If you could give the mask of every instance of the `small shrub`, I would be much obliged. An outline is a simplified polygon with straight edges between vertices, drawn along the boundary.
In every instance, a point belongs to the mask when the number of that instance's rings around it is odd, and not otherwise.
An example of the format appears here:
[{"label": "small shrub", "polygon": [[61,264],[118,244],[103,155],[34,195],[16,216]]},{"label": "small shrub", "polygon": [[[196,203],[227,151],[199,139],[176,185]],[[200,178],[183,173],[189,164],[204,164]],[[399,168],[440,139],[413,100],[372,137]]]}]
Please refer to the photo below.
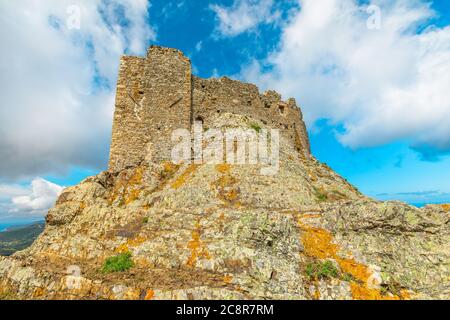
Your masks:
[{"label": "small shrub", "polygon": [[320,262],[310,263],[306,265],[305,271],[309,279],[314,280],[324,279],[331,278],[337,278],[339,275],[339,271],[334,264],[330,261],[325,261],[324,263]]},{"label": "small shrub", "polygon": [[251,123],[251,128],[253,129],[258,133],[262,130],[261,126],[260,126],[257,124],[253,123],[252,125]]},{"label": "small shrub", "polygon": [[149,218],[148,217],[144,217],[142,222],[145,224],[147,224],[149,222]]},{"label": "small shrub", "polygon": [[102,270],[103,273],[120,272],[126,271],[134,266],[134,262],[131,258],[131,253],[127,252],[106,259],[103,266],[101,270]]}]

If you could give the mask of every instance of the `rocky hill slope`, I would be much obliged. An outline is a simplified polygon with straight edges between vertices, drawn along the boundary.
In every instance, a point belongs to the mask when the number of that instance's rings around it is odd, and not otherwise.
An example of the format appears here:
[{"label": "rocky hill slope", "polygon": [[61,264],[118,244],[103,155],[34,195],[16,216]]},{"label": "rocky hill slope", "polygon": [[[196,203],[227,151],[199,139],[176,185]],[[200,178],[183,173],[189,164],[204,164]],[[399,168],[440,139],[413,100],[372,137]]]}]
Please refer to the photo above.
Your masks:
[{"label": "rocky hill slope", "polygon": [[[272,176],[261,176],[257,165],[175,165],[169,162],[145,163],[116,172],[106,171],[64,191],[48,214],[45,230],[31,247],[12,256],[0,258],[0,296],[4,298],[48,299],[394,299],[449,298],[450,260],[449,206],[429,206],[421,210],[398,202],[377,202],[364,196],[325,165],[310,157],[298,157],[282,151],[279,174]],[[233,120],[233,125],[244,126],[246,119]]]}]

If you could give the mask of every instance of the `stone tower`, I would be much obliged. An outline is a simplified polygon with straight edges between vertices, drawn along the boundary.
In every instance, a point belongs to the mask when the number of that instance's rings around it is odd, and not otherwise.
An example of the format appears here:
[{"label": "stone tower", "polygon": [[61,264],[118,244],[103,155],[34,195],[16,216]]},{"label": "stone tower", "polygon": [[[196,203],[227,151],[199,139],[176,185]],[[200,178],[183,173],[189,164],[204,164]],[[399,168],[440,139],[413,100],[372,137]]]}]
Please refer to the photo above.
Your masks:
[{"label": "stone tower", "polygon": [[153,46],[149,48],[146,58],[124,56],[121,60],[117,88],[109,166],[110,169],[118,169],[139,164],[144,160],[157,161],[170,159],[171,147],[171,134],[174,129],[183,128],[190,129],[192,112],[191,63],[179,50]]}]

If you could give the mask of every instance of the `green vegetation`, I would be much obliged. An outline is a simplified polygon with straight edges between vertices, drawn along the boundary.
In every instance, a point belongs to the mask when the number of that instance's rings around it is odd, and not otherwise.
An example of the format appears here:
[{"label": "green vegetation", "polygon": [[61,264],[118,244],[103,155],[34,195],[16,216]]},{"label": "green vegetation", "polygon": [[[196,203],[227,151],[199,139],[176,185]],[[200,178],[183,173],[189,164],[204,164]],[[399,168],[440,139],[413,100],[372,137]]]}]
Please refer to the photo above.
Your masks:
[{"label": "green vegetation", "polygon": [[149,218],[148,217],[144,217],[142,222],[145,224],[147,224],[149,222]]},{"label": "green vegetation", "polygon": [[131,253],[127,252],[109,258],[107,259],[106,260],[101,270],[103,273],[120,272],[126,271],[133,267],[134,263],[132,259],[131,258]]},{"label": "green vegetation", "polygon": [[251,126],[252,130],[253,129],[258,133],[262,130],[261,126],[257,125],[259,124],[252,123]]},{"label": "green vegetation", "polygon": [[347,273],[342,273],[335,265],[332,261],[328,260],[326,261],[315,261],[307,264],[305,270],[306,274],[310,280],[317,280],[335,278],[341,279],[342,281],[351,282],[357,281],[351,274]]},{"label": "green vegetation", "polygon": [[318,201],[320,202],[324,202],[328,200],[328,196],[324,191],[317,188],[314,188],[314,194]]},{"label": "green vegetation", "polygon": [[0,300],[17,300],[17,298],[15,294],[8,291],[4,291],[6,292],[0,292]]},{"label": "green vegetation", "polygon": [[330,261],[326,261],[324,262],[318,262],[308,263],[305,270],[307,275],[310,280],[317,280],[331,278],[337,278],[339,275],[339,271],[334,264]]}]

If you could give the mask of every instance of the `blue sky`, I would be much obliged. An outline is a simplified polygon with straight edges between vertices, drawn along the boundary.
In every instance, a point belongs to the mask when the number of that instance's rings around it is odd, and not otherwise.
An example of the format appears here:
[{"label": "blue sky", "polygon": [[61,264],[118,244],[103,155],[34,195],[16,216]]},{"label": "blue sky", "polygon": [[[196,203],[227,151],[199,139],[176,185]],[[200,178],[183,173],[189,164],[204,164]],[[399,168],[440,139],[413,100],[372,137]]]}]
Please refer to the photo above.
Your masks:
[{"label": "blue sky", "polygon": [[[25,0],[18,3],[1,2],[0,7],[4,13],[0,21],[2,42],[5,46],[0,61],[3,103],[0,107],[1,124],[0,129],[0,221],[32,219],[43,215],[63,186],[75,185],[86,177],[105,169],[107,161],[118,63],[121,53],[142,55],[151,43],[180,49],[191,58],[195,75],[207,78],[225,76],[255,83],[263,89],[276,89],[286,98],[294,96],[305,114],[314,156],[325,162],[365,193],[379,199],[396,199],[416,204],[450,202],[450,43],[450,2],[446,0],[420,1],[283,0],[172,1],[146,0],[43,1],[37,3]],[[368,9],[368,5],[375,5],[379,12]]]}]

